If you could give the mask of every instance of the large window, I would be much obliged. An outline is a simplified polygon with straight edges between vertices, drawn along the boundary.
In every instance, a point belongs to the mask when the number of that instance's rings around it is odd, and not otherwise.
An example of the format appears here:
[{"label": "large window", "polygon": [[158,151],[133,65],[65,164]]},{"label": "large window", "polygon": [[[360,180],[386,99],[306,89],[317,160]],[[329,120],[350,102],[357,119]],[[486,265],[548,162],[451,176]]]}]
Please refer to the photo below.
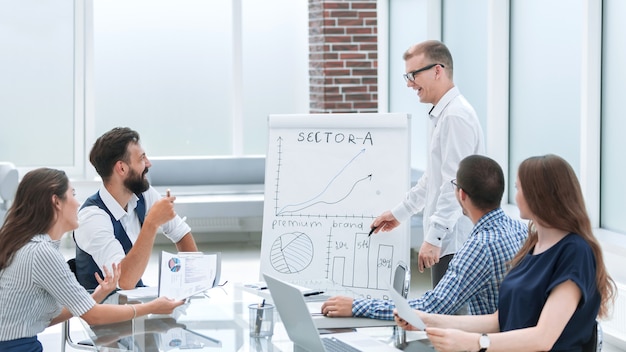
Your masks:
[{"label": "large window", "polygon": [[578,173],[580,165],[580,131],[581,69],[583,19],[584,13],[583,0],[526,0],[511,2],[510,124],[509,167],[509,199],[514,199],[515,188],[511,186],[516,178],[517,167],[526,157],[551,153],[559,155],[567,160]]},{"label": "large window", "polygon": [[245,0],[241,18],[242,26],[242,75],[241,79],[242,91],[242,124],[240,139],[244,154],[265,154],[267,146],[267,118],[269,114],[303,114],[309,112],[309,71],[308,60],[309,56],[308,27],[308,1],[295,0]]},{"label": "large window", "polygon": [[[421,104],[416,93],[408,87],[402,76],[405,72],[405,63],[402,58],[405,51],[412,45],[428,39],[428,12],[426,0],[394,0],[389,2],[389,72],[389,111],[394,112],[411,114],[411,167],[423,170],[426,168],[427,160],[428,130],[429,126],[428,111],[430,107],[426,104]],[[386,84],[381,79],[380,84]]]},{"label": "large window", "polygon": [[626,11],[626,2],[619,0],[604,0],[603,38],[602,113],[601,201],[601,211],[600,224],[603,228],[626,233],[626,219],[623,206],[626,193],[624,185],[624,175],[626,175],[626,165],[624,155],[626,148],[626,140],[622,134],[626,129],[626,120],[624,116],[624,106],[621,102],[624,98],[624,81],[626,81],[626,48],[623,43],[626,26],[622,16]]},{"label": "large window", "polygon": [[[308,15],[306,2],[282,0],[263,1],[145,0],[96,0],[94,7],[94,50],[96,118],[96,135],[116,126],[129,126],[139,131],[149,155],[200,155],[265,154],[267,135],[267,115],[274,113],[308,113]],[[286,11],[290,16],[278,15]]]},{"label": "large window", "polygon": [[72,1],[58,0],[22,0],[0,2],[0,99],[0,160],[12,162],[20,167],[34,167],[42,165],[69,168],[75,165],[75,148],[83,148],[75,143],[74,94],[74,9]]},{"label": "large window", "polygon": [[477,112],[483,131],[486,131],[487,111],[487,42],[488,34],[487,29],[488,0],[475,0],[471,1],[461,0],[444,0],[443,5],[443,41],[451,51],[454,61],[454,80],[455,84]]},{"label": "large window", "polygon": [[232,12],[229,1],[178,0],[173,1],[133,0],[96,0],[94,4],[94,41],[95,115],[96,136],[116,126],[128,126],[140,132],[145,147],[149,155],[222,155],[232,153],[232,138],[233,64]]},{"label": "large window", "polygon": [[139,131],[149,156],[265,154],[267,134],[267,116],[271,114],[308,112],[308,5],[306,1],[270,0],[260,2],[253,0],[74,0],[10,0],[0,2],[0,115],[0,159],[14,162],[24,171],[42,165],[64,168],[75,180],[94,175],[85,157],[96,137],[115,126],[127,126]]}]

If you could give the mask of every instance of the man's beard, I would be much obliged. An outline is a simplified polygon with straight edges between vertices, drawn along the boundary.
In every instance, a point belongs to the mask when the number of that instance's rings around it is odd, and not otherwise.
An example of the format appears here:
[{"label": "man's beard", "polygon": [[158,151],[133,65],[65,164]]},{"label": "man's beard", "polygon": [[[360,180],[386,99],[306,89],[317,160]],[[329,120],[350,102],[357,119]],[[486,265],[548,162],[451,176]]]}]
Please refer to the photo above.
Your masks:
[{"label": "man's beard", "polygon": [[132,192],[137,195],[141,194],[149,189],[150,185],[148,181],[144,176],[148,171],[147,167],[141,175],[131,169],[131,171],[127,178],[124,181],[124,186]]}]

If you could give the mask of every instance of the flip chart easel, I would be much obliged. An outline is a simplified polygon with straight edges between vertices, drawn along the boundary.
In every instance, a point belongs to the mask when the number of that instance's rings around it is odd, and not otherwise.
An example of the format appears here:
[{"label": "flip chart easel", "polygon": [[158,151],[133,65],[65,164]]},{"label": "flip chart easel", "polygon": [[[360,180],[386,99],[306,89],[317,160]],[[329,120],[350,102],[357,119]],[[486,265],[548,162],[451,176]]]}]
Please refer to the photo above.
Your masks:
[{"label": "flip chart easel", "polygon": [[332,281],[335,293],[339,287],[344,294],[356,297],[386,297],[388,287],[398,262],[410,263],[410,222],[405,222],[392,231],[368,236],[370,225],[377,216],[396,205],[403,199],[410,187],[410,116],[406,114],[337,114],[269,115],[269,140],[266,160],[265,193],[260,271],[295,284],[323,290]]}]

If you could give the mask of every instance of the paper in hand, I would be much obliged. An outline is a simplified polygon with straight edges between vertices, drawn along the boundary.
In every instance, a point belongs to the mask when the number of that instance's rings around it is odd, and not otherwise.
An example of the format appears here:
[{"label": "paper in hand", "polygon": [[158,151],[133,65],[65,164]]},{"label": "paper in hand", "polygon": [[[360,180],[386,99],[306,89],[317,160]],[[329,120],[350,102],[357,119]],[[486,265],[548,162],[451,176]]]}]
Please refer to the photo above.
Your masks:
[{"label": "paper in hand", "polygon": [[411,308],[406,299],[399,294],[393,287],[389,287],[389,293],[396,307],[397,312],[399,316],[410,324],[414,327],[420,330],[424,330],[426,327],[424,323],[413,308]]},{"label": "paper in hand", "polygon": [[198,252],[188,252],[170,253],[162,251],[160,257],[158,296],[165,296],[172,299],[178,300],[182,300],[207,290],[215,286],[216,282],[219,277],[220,265],[220,257],[219,253],[205,254]]}]

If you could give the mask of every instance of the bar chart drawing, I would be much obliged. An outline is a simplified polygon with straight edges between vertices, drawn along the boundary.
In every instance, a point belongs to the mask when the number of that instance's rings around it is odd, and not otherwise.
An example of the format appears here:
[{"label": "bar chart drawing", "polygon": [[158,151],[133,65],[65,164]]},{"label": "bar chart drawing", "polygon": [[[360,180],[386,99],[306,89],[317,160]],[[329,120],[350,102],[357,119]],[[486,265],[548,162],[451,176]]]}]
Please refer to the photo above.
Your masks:
[{"label": "bar chart drawing", "polygon": [[372,238],[366,233],[360,233],[356,232],[353,237],[353,241],[342,241],[331,235],[329,237],[327,252],[327,279],[346,287],[381,290],[386,290],[391,279],[394,247],[390,245],[379,243],[373,251],[370,247]]}]

